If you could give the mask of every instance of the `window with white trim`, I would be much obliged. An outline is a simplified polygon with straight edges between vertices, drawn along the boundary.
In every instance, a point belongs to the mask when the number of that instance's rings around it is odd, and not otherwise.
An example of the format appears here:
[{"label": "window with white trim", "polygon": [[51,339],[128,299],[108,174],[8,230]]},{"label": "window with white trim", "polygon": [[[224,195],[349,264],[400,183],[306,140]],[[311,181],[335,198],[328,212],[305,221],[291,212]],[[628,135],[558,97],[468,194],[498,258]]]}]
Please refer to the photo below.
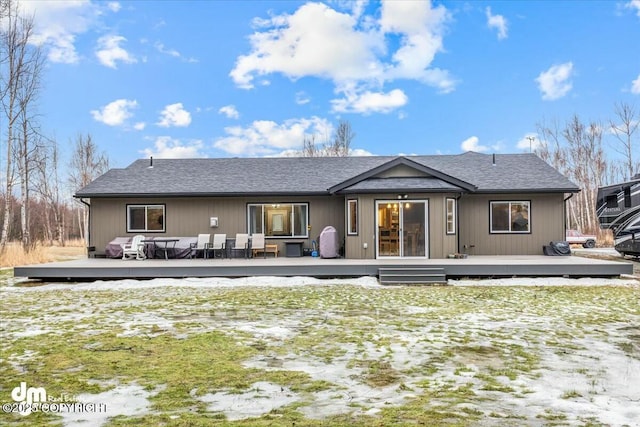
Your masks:
[{"label": "window with white trim", "polygon": [[249,204],[247,207],[248,230],[250,234],[259,233],[264,233],[266,237],[301,238],[308,238],[308,203],[266,203],[264,204]]},{"label": "window with white trim", "polygon": [[530,201],[492,201],[490,204],[490,233],[530,233]]},{"label": "window with white trim", "polygon": [[347,235],[358,235],[358,220],[357,222],[358,214],[358,199],[349,199],[347,202]]},{"label": "window with white trim", "polygon": [[453,198],[446,198],[446,234],[456,234],[456,200]]},{"label": "window with white trim", "polygon": [[165,232],[165,204],[144,205],[140,204],[138,205],[127,205],[127,232]]}]

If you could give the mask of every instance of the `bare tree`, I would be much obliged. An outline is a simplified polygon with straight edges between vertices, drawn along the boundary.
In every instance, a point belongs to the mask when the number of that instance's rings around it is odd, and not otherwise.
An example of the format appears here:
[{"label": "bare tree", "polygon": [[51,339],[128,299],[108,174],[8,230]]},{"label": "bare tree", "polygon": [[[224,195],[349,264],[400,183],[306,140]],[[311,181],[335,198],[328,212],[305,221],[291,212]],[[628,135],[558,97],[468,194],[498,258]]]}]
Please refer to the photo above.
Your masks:
[{"label": "bare tree", "polygon": [[57,141],[52,140],[49,145],[38,150],[40,156],[35,163],[35,170],[34,191],[43,202],[44,230],[44,238],[51,244],[55,239],[64,247],[66,239],[65,224],[65,213],[67,207],[63,199],[60,178],[60,159]]},{"label": "bare tree", "polygon": [[349,155],[350,151],[350,147],[351,141],[355,138],[355,134],[352,129],[350,122],[345,120],[341,120],[338,124],[334,136],[333,143],[328,148],[330,155],[338,157],[344,157]]},{"label": "bare tree", "polygon": [[603,127],[597,122],[592,122],[586,125],[575,115],[561,128],[555,120],[551,125],[539,124],[538,131],[542,138],[542,145],[535,151],[538,155],[576,183],[582,189],[576,196],[569,200],[568,207],[569,226],[593,232],[598,228],[595,208],[597,188],[602,185],[610,171],[602,145],[603,135]]},{"label": "bare tree", "polygon": [[[23,249],[30,250],[32,243],[30,232],[30,218],[29,214],[30,202],[29,194],[31,183],[31,175],[35,164],[34,160],[40,146],[40,134],[37,128],[37,119],[35,111],[37,97],[41,88],[41,76],[43,65],[43,58],[40,47],[30,46],[26,53],[20,87],[17,97],[19,108],[18,124],[20,129],[17,138],[17,149],[15,153],[17,157],[18,172],[20,183],[21,207],[21,232]],[[25,19],[23,25],[23,30],[25,34],[25,40],[29,40],[28,34],[32,34],[33,26],[33,19]]]},{"label": "bare tree", "polygon": [[[106,172],[109,167],[109,161],[106,153],[99,153],[99,149],[92,139],[91,135],[87,133],[87,136],[77,135],[70,163],[69,179],[73,190],[76,191],[87,185],[96,178]],[[78,211],[80,216],[79,220],[81,233],[81,238],[86,239],[88,224],[88,212],[84,204],[82,209]]]},{"label": "bare tree", "polygon": [[302,157],[318,157],[320,152],[315,142],[316,136],[314,135],[309,136],[305,135],[303,140],[303,144]]},{"label": "bare tree", "polygon": [[631,178],[637,171],[637,163],[634,156],[634,137],[640,125],[640,114],[633,105],[622,102],[615,104],[614,111],[616,116],[615,120],[610,120],[609,122],[612,133],[619,142],[614,147],[618,152],[624,156],[625,161],[627,178]]},{"label": "bare tree", "polygon": [[15,183],[16,159],[18,160],[18,169],[20,173],[21,193],[23,198],[21,215],[23,244],[28,247],[29,242],[28,211],[28,175],[29,171],[28,156],[33,152],[29,147],[33,137],[31,108],[39,89],[42,60],[39,49],[30,43],[33,37],[34,23],[33,17],[25,17],[20,14],[18,3],[10,0],[5,0],[1,8],[4,15],[3,24],[0,31],[0,94],[6,126],[6,155],[3,215],[3,222],[0,237],[0,249],[4,248],[8,239],[12,212],[10,200]]},{"label": "bare tree", "polygon": [[332,141],[327,141],[319,147],[316,141],[316,135],[304,136],[303,147],[301,154],[304,157],[345,157],[350,155],[350,147],[351,141],[355,138],[355,134],[352,130],[351,125],[348,121],[341,120],[338,125],[334,133]]}]

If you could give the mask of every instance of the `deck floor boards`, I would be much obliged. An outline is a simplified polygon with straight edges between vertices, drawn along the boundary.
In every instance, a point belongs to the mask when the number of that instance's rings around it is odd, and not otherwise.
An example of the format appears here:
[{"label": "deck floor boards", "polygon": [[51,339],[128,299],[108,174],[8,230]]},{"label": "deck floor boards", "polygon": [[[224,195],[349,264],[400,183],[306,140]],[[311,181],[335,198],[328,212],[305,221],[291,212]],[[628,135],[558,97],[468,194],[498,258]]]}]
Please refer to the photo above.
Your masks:
[{"label": "deck floor boards", "polygon": [[89,258],[85,259],[15,267],[14,276],[38,279],[80,280],[123,278],[142,279],[154,278],[276,276],[352,277],[363,276],[377,276],[379,267],[426,267],[443,268],[448,278],[455,277],[565,276],[576,277],[612,277],[634,273],[631,262],[601,260],[576,256],[557,257],[537,256],[471,256],[465,259],[387,259],[381,260],[327,259],[307,257],[291,258],[215,259],[132,260]]}]

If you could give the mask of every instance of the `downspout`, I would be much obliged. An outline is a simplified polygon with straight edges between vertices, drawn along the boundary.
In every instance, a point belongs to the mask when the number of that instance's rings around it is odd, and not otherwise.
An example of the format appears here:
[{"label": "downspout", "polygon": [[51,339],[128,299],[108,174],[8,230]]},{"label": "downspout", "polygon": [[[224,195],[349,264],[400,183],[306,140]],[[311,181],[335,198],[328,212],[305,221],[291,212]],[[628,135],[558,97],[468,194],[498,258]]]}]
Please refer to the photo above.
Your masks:
[{"label": "downspout", "polygon": [[570,193],[569,197],[565,198],[563,201],[563,206],[564,226],[563,239],[561,240],[566,240],[566,230],[568,229],[567,218],[567,203],[573,196],[574,198],[575,193]]},{"label": "downspout", "polygon": [[459,213],[459,200],[462,198],[463,194],[461,191],[455,199],[456,201],[455,211],[456,217],[456,237],[457,242],[456,247],[456,252],[460,254],[460,240]]},{"label": "downspout", "polygon": [[88,257],[90,256],[91,252],[95,252],[95,248],[91,249],[92,248],[90,243],[91,241],[90,235],[91,225],[91,204],[87,202],[82,198],[78,198],[77,200],[86,206],[87,206],[89,214],[88,216],[88,220],[87,229],[85,230],[86,234],[87,252]]}]

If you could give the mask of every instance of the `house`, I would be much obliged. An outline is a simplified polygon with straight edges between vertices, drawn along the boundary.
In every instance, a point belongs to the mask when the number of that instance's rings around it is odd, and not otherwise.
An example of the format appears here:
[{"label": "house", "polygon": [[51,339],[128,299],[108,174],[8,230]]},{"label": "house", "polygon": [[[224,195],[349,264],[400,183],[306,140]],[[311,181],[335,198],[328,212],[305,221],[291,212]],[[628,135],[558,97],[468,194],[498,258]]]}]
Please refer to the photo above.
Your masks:
[{"label": "house", "polygon": [[89,244],[96,248],[98,255],[113,238],[138,234],[150,236],[195,236],[200,233],[225,233],[230,236],[240,233],[265,233],[270,244],[278,244],[282,253],[287,242],[299,242],[307,249],[327,225],[336,228],[346,258],[358,259],[391,258],[444,258],[453,253],[467,253],[471,255],[527,255],[542,254],[542,246],[554,240],[564,240],[566,200],[580,189],[534,154],[503,154],[491,155],[468,152],[458,155],[295,158],[141,159],[122,169],[112,169],[77,192],[74,196],[90,206]]}]

